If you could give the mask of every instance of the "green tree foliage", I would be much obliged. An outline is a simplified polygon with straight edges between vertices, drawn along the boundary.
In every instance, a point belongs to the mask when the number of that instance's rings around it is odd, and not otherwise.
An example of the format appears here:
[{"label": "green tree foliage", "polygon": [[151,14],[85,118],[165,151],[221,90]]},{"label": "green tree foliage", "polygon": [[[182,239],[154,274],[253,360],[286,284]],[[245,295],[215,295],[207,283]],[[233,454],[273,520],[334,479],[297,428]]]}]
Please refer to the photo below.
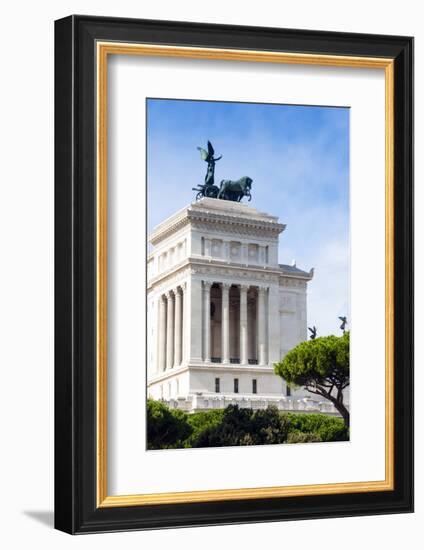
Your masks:
[{"label": "green tree foliage", "polygon": [[164,403],[149,399],[147,403],[147,437],[148,449],[178,448],[183,446],[182,441],[186,440],[191,434],[193,430],[187,419],[187,414],[179,410],[170,410]]},{"label": "green tree foliage", "polygon": [[195,443],[204,431],[215,428],[221,424],[224,415],[225,409],[215,409],[217,410],[202,411],[193,413],[187,415],[187,419],[193,430],[189,438],[184,441],[184,447],[193,447]]},{"label": "green tree foliage", "polygon": [[349,332],[347,331],[340,337],[331,335],[300,343],[287,354],[282,361],[274,365],[275,372],[286,380],[289,385],[296,386],[302,386],[311,393],[316,394],[332,402],[343,418],[345,425],[349,428],[349,412],[343,402],[343,391],[349,384]]},{"label": "green tree foliage", "polygon": [[[344,423],[343,419],[322,414],[315,413],[311,414],[287,413],[290,424],[290,434],[302,434],[311,436],[314,435],[318,441],[326,442],[337,441],[344,441],[349,439],[349,435],[348,430]],[[288,442],[294,442],[289,438]]]},{"label": "green tree foliage", "polygon": [[155,449],[228,446],[320,442],[349,440],[349,433],[342,419],[323,414],[307,413],[286,413],[272,407],[264,410],[255,410],[230,406],[226,408],[189,414],[182,411],[169,409],[165,403],[149,400],[147,420],[148,424],[148,449]]},{"label": "green tree foliage", "polygon": [[256,410],[240,408],[236,405],[230,405],[225,409],[221,423],[216,426],[208,428],[201,432],[198,437],[193,446],[198,447],[213,447],[230,446],[271,444],[284,443],[287,439],[289,428],[289,424],[286,415],[281,415],[276,408],[270,407],[264,410]]}]

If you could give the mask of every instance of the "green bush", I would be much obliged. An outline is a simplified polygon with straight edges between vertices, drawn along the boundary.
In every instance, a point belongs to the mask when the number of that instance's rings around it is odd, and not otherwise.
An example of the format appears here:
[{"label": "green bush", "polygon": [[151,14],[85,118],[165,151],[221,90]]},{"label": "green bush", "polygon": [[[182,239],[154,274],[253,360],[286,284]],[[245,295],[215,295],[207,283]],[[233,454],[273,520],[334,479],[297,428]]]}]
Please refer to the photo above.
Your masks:
[{"label": "green bush", "polygon": [[283,443],[286,441],[289,428],[289,424],[285,415],[280,414],[276,408],[269,407],[268,409],[255,411],[251,409],[240,408],[236,405],[230,405],[225,410],[220,423],[214,426],[211,426],[200,432],[193,444],[194,447],[214,447],[229,446],[252,445],[272,444]]},{"label": "green bush", "polygon": [[155,449],[178,448],[183,446],[182,442],[190,436],[193,430],[187,419],[187,414],[179,410],[170,410],[164,403],[154,400],[148,399],[147,406],[147,447],[152,450]]},{"label": "green bush", "polygon": [[187,415],[188,422],[193,430],[191,435],[184,442],[184,447],[193,447],[195,442],[205,430],[216,428],[222,421],[225,410],[223,409],[217,409],[215,410],[197,412]]},{"label": "green bush", "polygon": [[289,423],[290,421],[291,431],[297,431],[303,433],[316,434],[322,442],[341,441],[349,440],[349,429],[346,427],[342,418],[329,416],[324,414],[310,413],[311,414],[299,413],[288,413]]},{"label": "green bush", "polygon": [[250,445],[344,441],[349,439],[349,432],[341,418],[313,413],[292,413],[280,412],[273,406],[263,410],[255,410],[231,405],[226,408],[189,414],[179,410],[172,410],[161,402],[148,400],[147,419],[148,449],[237,446]]}]

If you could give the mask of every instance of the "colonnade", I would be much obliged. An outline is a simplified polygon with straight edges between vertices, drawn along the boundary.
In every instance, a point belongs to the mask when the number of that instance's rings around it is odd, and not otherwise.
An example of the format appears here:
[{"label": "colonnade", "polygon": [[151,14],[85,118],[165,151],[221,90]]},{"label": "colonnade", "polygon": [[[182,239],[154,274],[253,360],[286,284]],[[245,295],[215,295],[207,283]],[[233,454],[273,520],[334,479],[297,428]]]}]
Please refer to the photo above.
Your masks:
[{"label": "colonnade", "polygon": [[[241,365],[246,365],[250,362],[258,363],[263,367],[267,362],[267,337],[266,308],[267,288],[262,286],[256,287],[255,297],[257,301],[256,306],[256,334],[249,334],[248,313],[248,298],[249,285],[234,285],[223,283],[203,281],[203,305],[202,309],[203,327],[203,358],[206,363],[211,362],[211,289],[213,285],[221,287],[221,352],[220,363],[229,364],[231,360],[230,353],[230,287],[239,287],[239,348],[238,360]],[[257,360],[252,358],[249,360],[249,338],[254,338],[257,344]]]},{"label": "colonnade", "polygon": [[158,301],[157,324],[157,363],[158,371],[162,371],[176,367],[181,364],[185,354],[185,346],[184,331],[186,316],[186,285],[185,283],[159,296]]},{"label": "colonnade", "polygon": [[[253,286],[242,284],[231,284],[224,282],[203,281],[199,296],[192,297],[192,301],[199,300],[199,307],[196,311],[199,318],[193,319],[189,317],[187,306],[187,288],[185,283],[163,294],[158,297],[157,324],[157,370],[160,372],[180,366],[185,359],[190,360],[188,350],[190,346],[186,340],[190,335],[189,324],[197,323],[203,328],[199,334],[199,345],[202,352],[203,363],[219,362],[223,364],[237,363],[241,365],[256,364],[264,367],[268,361],[268,351],[267,316],[268,288],[263,286]],[[239,311],[232,310],[232,315],[237,314],[237,326],[239,347],[236,358],[230,356],[230,348],[234,348],[234,341],[230,346],[230,287],[237,287],[239,293],[236,301]],[[212,310],[219,301],[221,306],[220,319],[220,348],[218,352],[220,357],[212,357]],[[251,288],[255,289],[250,295],[250,301],[254,300],[255,321],[248,320],[248,293]],[[212,288],[215,288],[215,295],[219,291],[219,299],[212,300]],[[253,345],[255,349],[254,356],[248,354]],[[232,316],[232,329],[234,332],[235,320]]]}]

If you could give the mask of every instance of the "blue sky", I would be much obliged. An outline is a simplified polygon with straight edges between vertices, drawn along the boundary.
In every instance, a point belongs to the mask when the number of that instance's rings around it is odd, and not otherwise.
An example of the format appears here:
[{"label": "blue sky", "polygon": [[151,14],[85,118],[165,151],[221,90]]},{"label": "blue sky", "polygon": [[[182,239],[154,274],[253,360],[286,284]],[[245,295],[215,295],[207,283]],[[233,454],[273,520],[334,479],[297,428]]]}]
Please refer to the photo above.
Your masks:
[{"label": "blue sky", "polygon": [[194,200],[192,188],[203,183],[206,167],[196,147],[205,147],[208,139],[213,143],[216,157],[222,153],[223,157],[216,165],[215,182],[225,179],[237,179],[246,174],[253,179],[251,206],[277,216],[288,226],[280,237],[279,263],[291,263],[294,258],[298,267],[306,270],[315,267],[315,277],[308,287],[308,325],[317,325],[319,335],[334,333],[340,335],[338,316],[349,314],[349,109],[329,107],[148,99],[147,104],[148,230]]}]

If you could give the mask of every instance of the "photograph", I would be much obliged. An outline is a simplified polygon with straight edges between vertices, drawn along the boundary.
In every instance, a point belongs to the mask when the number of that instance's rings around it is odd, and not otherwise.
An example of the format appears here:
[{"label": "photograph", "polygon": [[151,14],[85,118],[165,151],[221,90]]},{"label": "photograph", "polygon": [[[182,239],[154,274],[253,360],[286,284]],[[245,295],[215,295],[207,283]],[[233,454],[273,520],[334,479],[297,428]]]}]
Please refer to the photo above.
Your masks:
[{"label": "photograph", "polygon": [[214,101],[148,97],[146,101],[147,288],[146,295],[147,357],[146,449],[150,450],[349,441],[350,417],[350,238],[349,163],[350,108],[342,105],[328,106]]},{"label": "photograph", "polygon": [[374,18],[366,31],[361,17],[357,32],[300,22],[289,29],[287,20],[251,25],[228,20],[229,4],[219,24],[143,18],[71,15],[55,20],[55,228],[54,527],[71,534],[225,525],[405,513],[413,511],[413,37],[381,33]]}]

